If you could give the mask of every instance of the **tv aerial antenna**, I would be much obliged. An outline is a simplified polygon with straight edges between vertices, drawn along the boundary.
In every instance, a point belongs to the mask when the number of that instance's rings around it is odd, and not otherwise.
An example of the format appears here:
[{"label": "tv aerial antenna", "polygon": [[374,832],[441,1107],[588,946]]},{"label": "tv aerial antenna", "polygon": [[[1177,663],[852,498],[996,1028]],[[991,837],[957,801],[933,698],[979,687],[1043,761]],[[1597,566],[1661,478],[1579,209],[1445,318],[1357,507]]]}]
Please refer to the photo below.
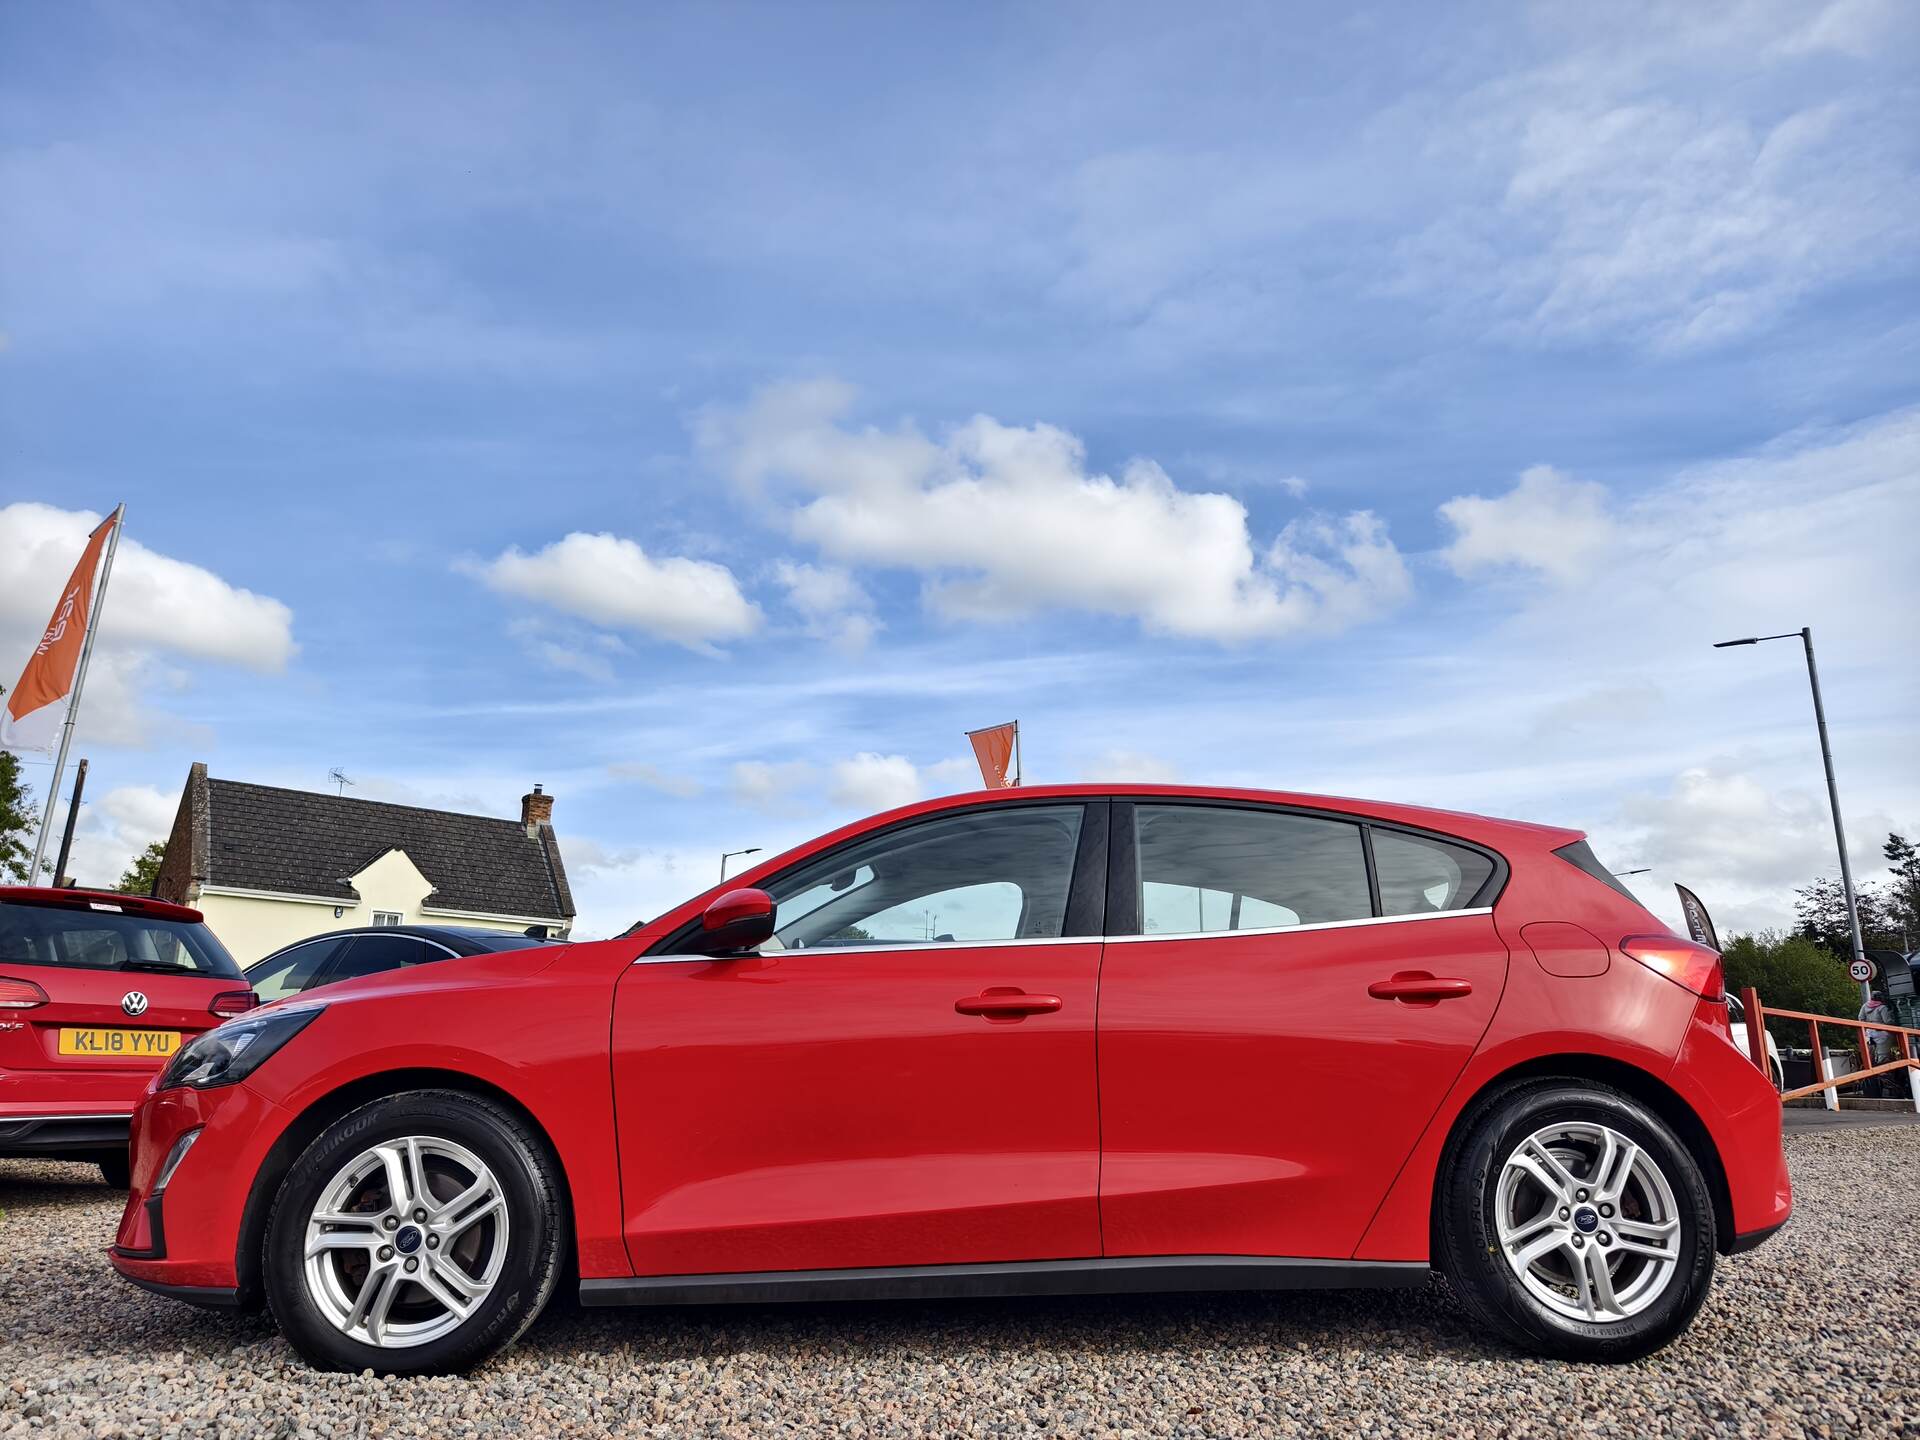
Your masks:
[{"label": "tv aerial antenna", "polygon": [[344,795],[344,790],[347,786],[355,784],[339,767],[329,769],[328,776],[329,780],[337,784],[337,795]]}]

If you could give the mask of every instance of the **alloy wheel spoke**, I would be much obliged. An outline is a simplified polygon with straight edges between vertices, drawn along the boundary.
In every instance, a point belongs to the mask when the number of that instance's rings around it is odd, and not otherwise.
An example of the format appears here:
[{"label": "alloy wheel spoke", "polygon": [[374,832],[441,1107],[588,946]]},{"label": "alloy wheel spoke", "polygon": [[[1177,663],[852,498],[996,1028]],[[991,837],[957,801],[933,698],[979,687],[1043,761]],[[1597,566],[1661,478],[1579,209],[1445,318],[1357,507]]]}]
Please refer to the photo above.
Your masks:
[{"label": "alloy wheel spoke", "polygon": [[449,1242],[463,1234],[474,1225],[504,1207],[504,1198],[490,1178],[475,1184],[442,1211],[439,1226]]},{"label": "alloy wheel spoke", "polygon": [[364,1328],[372,1344],[380,1345],[383,1328],[402,1282],[400,1269],[396,1263],[374,1268],[369,1274],[347,1318],[346,1329]]},{"label": "alloy wheel spoke", "polygon": [[337,1230],[312,1235],[308,1241],[305,1253],[309,1259],[326,1252],[335,1251],[371,1251],[377,1249],[383,1242],[378,1233],[369,1231]]},{"label": "alloy wheel spoke", "polygon": [[1593,1178],[1596,1199],[1618,1203],[1640,1159],[1640,1148],[1633,1142],[1608,1130],[1605,1136],[1606,1145],[1600,1162],[1596,1165]]},{"label": "alloy wheel spoke", "polygon": [[403,1214],[412,1206],[413,1198],[405,1157],[394,1144],[383,1144],[375,1147],[375,1153],[384,1169],[387,1183],[390,1207],[396,1215]]},{"label": "alloy wheel spoke", "polygon": [[1677,1219],[1659,1223],[1652,1223],[1620,1219],[1610,1222],[1617,1248],[1630,1253],[1665,1259],[1676,1258],[1678,1237],[1680,1226]]},{"label": "alloy wheel spoke", "polygon": [[408,1137],[405,1142],[405,1156],[410,1192],[410,1204],[417,1207],[422,1206],[432,1209],[433,1204],[432,1192],[428,1183],[418,1137]]},{"label": "alloy wheel spoke", "polygon": [[1557,1249],[1566,1249],[1567,1237],[1556,1228],[1513,1250],[1514,1264],[1525,1267]]},{"label": "alloy wheel spoke", "polygon": [[483,1296],[490,1287],[484,1282],[476,1279],[464,1272],[453,1259],[443,1253],[433,1256],[428,1263],[428,1269],[443,1283],[469,1302]]},{"label": "alloy wheel spoke", "polygon": [[432,1262],[412,1277],[432,1298],[458,1319],[464,1320],[472,1311],[476,1296],[459,1292],[448,1276],[446,1270],[436,1262]]},{"label": "alloy wheel spoke", "polygon": [[1599,1310],[1613,1316],[1620,1316],[1625,1314],[1616,1297],[1606,1250],[1590,1243],[1580,1255],[1588,1277],[1592,1299]]},{"label": "alloy wheel spoke", "polygon": [[1543,1151],[1523,1149],[1512,1156],[1507,1164],[1527,1172],[1559,1205],[1570,1202],[1573,1188],[1571,1178],[1559,1164]]}]

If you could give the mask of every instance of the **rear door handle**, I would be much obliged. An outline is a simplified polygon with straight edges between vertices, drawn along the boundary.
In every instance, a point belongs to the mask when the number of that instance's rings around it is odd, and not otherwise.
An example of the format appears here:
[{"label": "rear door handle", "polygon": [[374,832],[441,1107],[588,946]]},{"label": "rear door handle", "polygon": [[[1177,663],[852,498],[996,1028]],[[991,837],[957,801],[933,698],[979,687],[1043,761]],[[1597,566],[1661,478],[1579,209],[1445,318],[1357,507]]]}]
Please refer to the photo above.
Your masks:
[{"label": "rear door handle", "polygon": [[1389,979],[1376,981],[1369,985],[1368,994],[1375,999],[1400,1001],[1411,1004],[1430,1005],[1442,1000],[1465,997],[1472,993],[1472,983],[1462,978],[1438,978],[1425,971],[1398,972]]},{"label": "rear door handle", "polygon": [[1029,994],[1015,987],[991,987],[981,993],[957,1000],[954,1006],[956,1012],[963,1015],[981,1016],[990,1019],[1018,1019],[1030,1014],[1048,1013],[1060,1010],[1063,1002],[1057,994]]}]

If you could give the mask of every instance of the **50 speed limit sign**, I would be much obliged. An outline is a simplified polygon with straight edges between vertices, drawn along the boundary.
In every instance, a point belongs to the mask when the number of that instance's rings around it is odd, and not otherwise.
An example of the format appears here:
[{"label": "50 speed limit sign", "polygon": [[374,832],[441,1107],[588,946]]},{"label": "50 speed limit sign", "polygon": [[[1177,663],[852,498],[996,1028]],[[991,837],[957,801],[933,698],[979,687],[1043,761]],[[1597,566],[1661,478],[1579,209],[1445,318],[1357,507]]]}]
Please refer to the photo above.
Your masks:
[{"label": "50 speed limit sign", "polygon": [[1857,959],[1849,964],[1849,974],[1855,982],[1865,983],[1871,980],[1875,972],[1872,963],[1862,959]]}]

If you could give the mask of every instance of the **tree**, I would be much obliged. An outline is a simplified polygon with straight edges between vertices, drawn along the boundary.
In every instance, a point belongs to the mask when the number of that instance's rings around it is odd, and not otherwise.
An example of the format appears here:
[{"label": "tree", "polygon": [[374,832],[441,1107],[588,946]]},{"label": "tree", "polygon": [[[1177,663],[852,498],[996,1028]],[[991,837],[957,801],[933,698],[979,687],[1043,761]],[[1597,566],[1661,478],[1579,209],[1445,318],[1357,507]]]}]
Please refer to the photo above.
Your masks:
[{"label": "tree", "polygon": [[[1795,909],[1799,919],[1796,932],[1837,956],[1851,958],[1854,947],[1847,915],[1844,888],[1838,879],[1822,877],[1796,892]],[[1893,948],[1897,943],[1897,926],[1889,923],[1882,897],[1871,885],[1856,886],[1856,902],[1864,947],[1869,948]]]},{"label": "tree", "polygon": [[165,841],[155,841],[131,861],[115,888],[120,892],[141,895],[150,895],[165,856],[166,846]]},{"label": "tree", "polygon": [[[1860,1003],[1859,987],[1849,979],[1844,960],[1803,935],[1768,931],[1734,937],[1721,952],[1727,990],[1735,993],[1752,986],[1767,1006],[1854,1019]],[[1805,1021],[1768,1020],[1777,1044],[1805,1048],[1810,1034]]]},{"label": "tree", "polygon": [[1893,878],[1885,896],[1886,923],[1890,930],[1898,932],[1899,948],[1906,952],[1920,944],[1920,847],[1896,833],[1890,833],[1883,848]]},{"label": "tree", "polygon": [[[21,780],[19,758],[10,752],[0,751],[0,878],[23,884],[29,880],[32,849],[30,842],[35,824],[31,791]],[[4,695],[4,686],[0,686],[0,695]]]}]

